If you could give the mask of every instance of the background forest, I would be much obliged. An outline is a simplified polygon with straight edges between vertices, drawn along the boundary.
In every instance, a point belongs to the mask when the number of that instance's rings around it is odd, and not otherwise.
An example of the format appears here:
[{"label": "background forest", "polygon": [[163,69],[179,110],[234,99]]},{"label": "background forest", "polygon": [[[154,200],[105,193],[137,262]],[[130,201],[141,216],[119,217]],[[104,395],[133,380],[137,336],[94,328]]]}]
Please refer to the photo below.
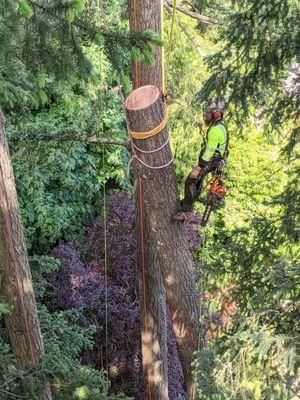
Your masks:
[{"label": "background forest", "polygon": [[[139,298],[136,274],[133,181],[125,175],[130,153],[125,147],[98,143],[91,139],[127,141],[126,125],[120,98],[131,92],[130,61],[143,59],[151,65],[153,47],[162,44],[158,36],[149,31],[130,34],[126,3],[122,0],[97,1],[71,0],[0,0],[0,106],[6,118],[6,127],[44,339],[46,356],[41,364],[25,372],[16,367],[2,317],[10,311],[0,297],[0,399],[38,399],[45,382],[49,382],[54,399],[145,399],[141,367]],[[299,95],[300,91],[299,44],[299,8],[294,0],[258,0],[224,1],[191,0],[182,2],[176,14],[171,37],[171,2],[167,1],[165,11],[165,46],[168,50],[167,62],[169,126],[178,182],[182,191],[184,178],[195,164],[205,130],[202,123],[202,101],[223,94],[228,104],[226,119],[231,139],[229,160],[226,169],[226,183],[229,189],[226,207],[213,214],[210,225],[204,229],[192,224],[186,228],[195,263],[195,274],[201,302],[201,345],[195,357],[194,372],[197,385],[197,399],[262,399],[295,400],[300,398],[299,365],[300,292],[299,239]],[[183,380],[172,330],[169,326],[169,400],[184,399]],[[216,21],[207,24],[204,15]],[[203,205],[198,204],[197,211],[201,213]]]}]

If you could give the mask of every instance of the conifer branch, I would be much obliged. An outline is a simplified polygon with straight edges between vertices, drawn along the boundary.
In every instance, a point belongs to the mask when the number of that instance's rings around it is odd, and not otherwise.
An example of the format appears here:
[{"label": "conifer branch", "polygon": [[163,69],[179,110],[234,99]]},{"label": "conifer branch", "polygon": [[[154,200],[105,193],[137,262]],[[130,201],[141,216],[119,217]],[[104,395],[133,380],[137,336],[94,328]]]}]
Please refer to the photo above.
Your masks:
[{"label": "conifer branch", "polygon": [[[176,17],[176,22],[179,27],[189,40],[195,48],[198,54],[201,56],[199,45],[192,35],[190,33],[184,24],[177,20],[177,18]],[[171,16],[172,13],[171,8],[167,5],[165,5],[165,7],[167,11]]]},{"label": "conifer branch", "polygon": [[[222,25],[225,23],[224,22],[217,19],[208,17],[198,13],[188,10],[184,8],[179,5],[175,6],[176,10],[196,20],[207,24],[218,25]],[[169,0],[165,0],[165,7],[168,6],[173,8],[173,4]]]},{"label": "conifer branch", "polygon": [[108,145],[115,145],[122,146],[128,149],[129,150],[131,150],[130,140],[126,141],[119,141],[106,139],[100,138],[96,136],[87,137],[83,136],[81,139],[81,141],[89,143],[103,144]]}]

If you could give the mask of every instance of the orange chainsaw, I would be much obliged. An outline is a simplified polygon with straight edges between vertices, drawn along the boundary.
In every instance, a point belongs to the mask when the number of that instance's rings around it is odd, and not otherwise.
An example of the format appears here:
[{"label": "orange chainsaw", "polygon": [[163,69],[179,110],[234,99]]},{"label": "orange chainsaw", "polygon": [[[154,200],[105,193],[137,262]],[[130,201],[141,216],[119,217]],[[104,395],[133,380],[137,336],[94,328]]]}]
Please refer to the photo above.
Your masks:
[{"label": "orange chainsaw", "polygon": [[211,212],[212,211],[225,205],[225,198],[228,191],[224,184],[224,173],[218,169],[214,174],[214,175],[210,182],[210,187],[207,193],[207,198],[202,201],[206,206],[200,224],[201,226],[205,227],[209,219]]}]

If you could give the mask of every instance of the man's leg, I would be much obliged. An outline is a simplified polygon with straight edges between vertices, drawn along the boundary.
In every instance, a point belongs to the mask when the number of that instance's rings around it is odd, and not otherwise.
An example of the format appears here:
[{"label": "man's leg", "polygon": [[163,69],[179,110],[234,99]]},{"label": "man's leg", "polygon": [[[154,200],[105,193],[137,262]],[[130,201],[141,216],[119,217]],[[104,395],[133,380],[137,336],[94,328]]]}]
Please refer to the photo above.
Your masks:
[{"label": "man's leg", "polygon": [[185,185],[184,198],[181,202],[181,211],[175,215],[175,219],[181,221],[185,223],[189,221],[192,216],[193,205],[196,200],[202,189],[203,184],[205,176],[216,168],[217,164],[214,162],[209,162],[206,166],[201,169],[197,178],[198,179],[192,179],[189,174],[185,181]]},{"label": "man's leg", "polygon": [[205,178],[208,173],[211,172],[210,166],[208,163],[208,165],[202,168],[197,179],[196,187],[195,200],[199,195],[201,193],[204,181]]},{"label": "man's leg", "polygon": [[181,210],[185,212],[191,212],[193,209],[193,204],[195,199],[196,193],[196,189],[197,179],[192,179],[188,174],[188,176],[185,181],[184,199],[182,200],[181,201]]},{"label": "man's leg", "polygon": [[197,179],[191,179],[189,174],[187,178],[186,177],[185,184],[184,198],[181,202],[181,210],[185,212],[191,212],[193,209],[193,205],[197,197],[201,191],[202,189],[204,179],[210,170],[210,166],[208,163],[208,165],[202,168],[198,175]]},{"label": "man's leg", "polygon": [[214,161],[210,161],[205,167],[201,169],[197,182],[196,189],[197,190],[196,197],[197,198],[201,193],[205,177],[211,172],[215,171],[217,168],[219,164],[219,160],[212,160]]}]

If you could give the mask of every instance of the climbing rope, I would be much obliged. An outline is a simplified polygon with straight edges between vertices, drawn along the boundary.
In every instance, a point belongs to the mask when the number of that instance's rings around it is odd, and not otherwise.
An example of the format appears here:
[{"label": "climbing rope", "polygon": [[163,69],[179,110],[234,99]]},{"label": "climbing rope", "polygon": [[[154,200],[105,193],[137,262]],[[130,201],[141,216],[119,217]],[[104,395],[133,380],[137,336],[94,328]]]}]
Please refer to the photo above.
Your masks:
[{"label": "climbing rope", "polygon": [[[133,30],[136,31],[138,30],[138,0],[133,0]],[[134,68],[135,82],[136,88],[140,87],[139,70],[139,68],[138,61],[134,61]]]},{"label": "climbing rope", "polygon": [[171,160],[164,164],[159,166],[152,166],[146,163],[137,156],[136,150],[137,150],[145,154],[152,154],[159,151],[165,147],[169,142],[169,135],[168,137],[164,144],[158,148],[153,150],[147,151],[140,149],[135,145],[133,141],[131,141],[132,151],[133,155],[131,159],[129,160],[127,170],[127,177],[128,175],[129,177],[131,164],[133,160],[136,160],[147,168],[154,170],[157,170],[165,168],[172,164],[174,160],[174,157],[172,156]]},{"label": "climbing rope", "polygon": [[[148,311],[147,298],[146,275],[145,255],[144,232],[143,200],[142,189],[142,182],[141,178],[138,178],[137,183],[138,187],[137,188],[139,208],[139,225],[141,240],[141,256],[142,278],[142,286],[143,308],[143,318],[144,332],[146,340],[145,349],[146,371],[146,378],[147,386],[146,390],[147,394],[147,400],[152,400],[151,379],[152,351],[150,341],[148,342],[150,334],[148,323]],[[135,32],[138,28],[138,5],[137,0],[133,0],[133,25]],[[134,66],[135,82],[136,88],[140,87],[139,70],[138,62],[135,60]],[[133,155],[133,159],[138,160],[133,144],[133,140],[131,137],[131,142]],[[127,118],[126,117],[127,128],[130,135],[130,133]],[[126,116],[125,104],[123,104],[124,111]],[[130,169],[131,160],[128,165],[128,170]]]},{"label": "climbing rope", "polygon": [[[103,209],[102,207],[103,215],[103,219],[104,241],[104,269],[105,303],[105,358],[106,370],[108,373],[108,266],[107,259],[108,261],[107,252],[107,223],[106,200],[106,184],[104,180],[103,189]],[[103,24],[106,29],[108,28],[105,12],[102,5],[102,2],[99,0],[98,3],[98,7],[102,17]],[[104,143],[102,146],[102,166],[103,172],[105,167],[105,158]],[[102,81],[102,54],[100,54],[100,76]],[[103,102],[102,91],[101,89],[100,102],[100,107],[102,111]]]},{"label": "climbing rope", "polygon": [[[171,51],[172,49],[172,42],[174,26],[176,9],[176,5],[177,1],[175,0],[173,0],[173,4],[172,6],[173,8],[172,13],[171,26],[169,35],[168,40],[167,59],[165,66],[166,70],[165,72],[164,69],[164,61],[163,64],[163,84],[164,82],[163,91],[166,98],[167,94],[167,83],[169,67]],[[160,2],[163,3],[163,2],[164,1]]]},{"label": "climbing rope", "polygon": [[[166,101],[167,93],[167,83],[165,77],[166,76],[165,73],[165,48],[166,47],[162,46],[162,85],[163,99],[164,103]],[[161,38],[163,42],[164,40],[164,0],[161,0],[161,10],[160,14],[161,24]]]},{"label": "climbing rope", "polygon": [[[137,154],[139,152],[145,154],[152,154],[161,151],[169,142],[169,134],[167,138],[162,145],[155,149],[149,150],[144,150],[139,148],[134,142],[131,137],[131,144],[133,157],[129,161],[127,169],[127,175],[129,176],[130,171],[130,167],[133,160],[136,160],[147,168],[154,170],[162,169],[168,167],[174,161],[174,157],[172,156],[170,161],[162,165],[158,166],[152,166],[141,160]],[[139,140],[143,140],[158,134],[165,128],[166,124],[166,116],[163,121],[155,128],[150,131],[146,132],[134,132],[134,134],[140,134]],[[132,136],[132,132],[128,127],[129,134]],[[149,132],[151,132],[151,136],[149,136]]]}]

